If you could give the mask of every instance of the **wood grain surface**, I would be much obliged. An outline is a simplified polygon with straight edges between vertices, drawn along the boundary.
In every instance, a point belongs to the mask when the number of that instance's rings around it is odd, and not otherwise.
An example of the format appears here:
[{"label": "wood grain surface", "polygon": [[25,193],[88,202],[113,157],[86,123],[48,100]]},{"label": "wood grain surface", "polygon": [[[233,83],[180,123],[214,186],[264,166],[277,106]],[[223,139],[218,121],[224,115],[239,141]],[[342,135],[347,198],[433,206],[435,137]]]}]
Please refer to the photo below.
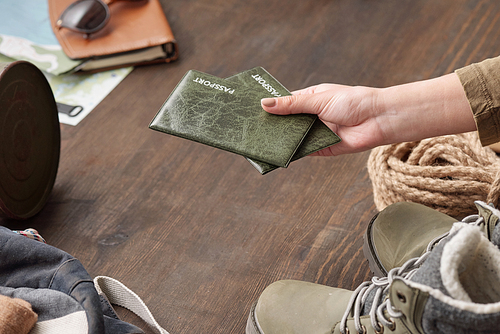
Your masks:
[{"label": "wood grain surface", "polygon": [[[350,289],[372,277],[362,252],[362,236],[369,221],[376,211],[366,165],[369,152],[337,157],[308,157],[292,163],[289,167],[261,176],[243,157],[148,129],[148,124],[186,71],[194,69],[224,78],[261,65],[291,91],[324,82],[382,87],[439,76],[471,63],[500,54],[500,2],[492,0],[476,1],[454,0],[319,0],[315,1],[239,0],[162,0],[162,6],[179,44],[180,56],[175,63],[138,67],[76,127],[62,125],[61,157],[57,179],[49,202],[37,216],[25,221],[2,220],[2,224],[15,229],[36,227],[49,243],[79,258],[92,276],[105,275],[118,279],[142,297],[160,324],[172,334],[190,333],[243,333],[250,306],[268,284],[280,279],[290,278]],[[127,312],[119,311],[124,319],[144,326]]]}]

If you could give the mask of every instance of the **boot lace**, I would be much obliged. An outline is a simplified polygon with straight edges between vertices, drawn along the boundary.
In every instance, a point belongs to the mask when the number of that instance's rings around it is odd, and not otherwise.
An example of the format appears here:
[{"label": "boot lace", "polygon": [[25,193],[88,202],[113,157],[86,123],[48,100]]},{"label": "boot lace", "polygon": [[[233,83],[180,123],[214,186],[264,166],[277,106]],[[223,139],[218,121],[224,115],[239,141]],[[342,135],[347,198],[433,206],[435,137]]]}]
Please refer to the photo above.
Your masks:
[{"label": "boot lace", "polygon": [[384,326],[394,331],[395,325],[394,319],[402,317],[404,315],[393,307],[389,298],[386,298],[390,285],[396,277],[403,279],[410,279],[416,271],[427,258],[430,252],[425,252],[422,256],[408,260],[400,267],[394,268],[389,271],[387,277],[373,277],[371,281],[363,282],[352,294],[340,323],[340,332],[344,334],[348,334],[347,321],[352,312],[356,331],[359,333],[367,333],[366,328],[360,322],[361,311],[367,300],[367,298],[373,290],[376,290],[369,313],[370,317],[371,325],[377,333],[383,333]]},{"label": "boot lace", "polygon": [[[466,217],[462,219],[461,223],[466,223],[475,226],[479,226],[485,224],[485,221],[483,217],[478,214],[474,214]],[[450,230],[432,240],[429,243],[427,247],[426,252],[430,252],[439,242],[450,234]]]},{"label": "boot lace", "polygon": [[[383,333],[385,326],[391,330],[395,329],[395,319],[402,317],[404,315],[391,304],[388,294],[389,289],[395,277],[408,281],[427,258],[434,247],[442,240],[449,235],[449,231],[431,240],[424,254],[419,257],[413,258],[408,260],[400,267],[393,268],[388,272],[387,277],[373,277],[371,281],[363,282],[352,294],[340,323],[340,332],[343,334],[349,334],[349,330],[347,327],[347,321],[350,314],[353,314],[355,328],[358,333],[366,333],[367,331],[360,319],[362,309],[373,290],[376,290],[374,296],[369,313],[371,325],[376,333]],[[485,223],[483,217],[477,214],[465,217],[461,222],[473,225],[480,225]]]}]

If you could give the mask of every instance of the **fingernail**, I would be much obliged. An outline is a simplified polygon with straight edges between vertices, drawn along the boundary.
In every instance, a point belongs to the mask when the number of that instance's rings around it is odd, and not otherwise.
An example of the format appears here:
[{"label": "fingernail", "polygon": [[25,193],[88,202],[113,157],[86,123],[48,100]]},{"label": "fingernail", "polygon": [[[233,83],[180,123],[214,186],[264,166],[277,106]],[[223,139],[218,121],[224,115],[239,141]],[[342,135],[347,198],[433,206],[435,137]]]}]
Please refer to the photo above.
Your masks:
[{"label": "fingernail", "polygon": [[274,98],[262,98],[261,101],[262,105],[268,107],[274,107],[276,104],[276,99]]}]

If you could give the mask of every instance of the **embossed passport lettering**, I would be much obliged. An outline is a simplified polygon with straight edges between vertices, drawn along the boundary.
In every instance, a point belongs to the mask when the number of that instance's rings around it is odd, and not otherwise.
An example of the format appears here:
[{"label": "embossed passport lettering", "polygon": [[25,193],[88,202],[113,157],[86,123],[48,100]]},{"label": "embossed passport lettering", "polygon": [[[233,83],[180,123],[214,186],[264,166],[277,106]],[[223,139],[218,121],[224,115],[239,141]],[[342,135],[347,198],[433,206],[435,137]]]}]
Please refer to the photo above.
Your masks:
[{"label": "embossed passport lettering", "polygon": [[[292,94],[277,80],[262,67],[257,67],[243,72],[225,79],[230,82],[238,82],[246,86],[266,93],[268,97],[278,97]],[[297,160],[310,154],[340,142],[342,140],[322,122],[317,118],[313,125],[307,134],[304,140],[294,155],[291,161]],[[267,163],[252,159],[247,157],[247,160],[263,175],[280,167],[276,166]]]},{"label": "embossed passport lettering", "polygon": [[287,167],[306,134],[316,119],[316,115],[297,115],[281,116],[269,114],[263,110],[260,104],[261,98],[268,97],[268,92],[251,89],[237,82],[232,82],[198,71],[190,70],[185,75],[164,103],[150,124],[150,128],[159,131],[191,140],[242,155],[246,157],[281,167]]}]

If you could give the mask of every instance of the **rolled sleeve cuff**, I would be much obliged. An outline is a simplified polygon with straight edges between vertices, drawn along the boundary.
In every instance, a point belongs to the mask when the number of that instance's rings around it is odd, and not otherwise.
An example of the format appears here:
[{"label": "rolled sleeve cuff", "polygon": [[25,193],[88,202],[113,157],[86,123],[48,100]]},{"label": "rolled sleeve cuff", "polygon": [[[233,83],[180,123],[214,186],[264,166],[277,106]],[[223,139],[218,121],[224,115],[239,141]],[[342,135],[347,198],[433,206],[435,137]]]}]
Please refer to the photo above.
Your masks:
[{"label": "rolled sleeve cuff", "polygon": [[500,141],[500,57],[496,57],[464,67],[455,71],[461,82],[472,110],[481,142],[483,146],[489,145]]}]

